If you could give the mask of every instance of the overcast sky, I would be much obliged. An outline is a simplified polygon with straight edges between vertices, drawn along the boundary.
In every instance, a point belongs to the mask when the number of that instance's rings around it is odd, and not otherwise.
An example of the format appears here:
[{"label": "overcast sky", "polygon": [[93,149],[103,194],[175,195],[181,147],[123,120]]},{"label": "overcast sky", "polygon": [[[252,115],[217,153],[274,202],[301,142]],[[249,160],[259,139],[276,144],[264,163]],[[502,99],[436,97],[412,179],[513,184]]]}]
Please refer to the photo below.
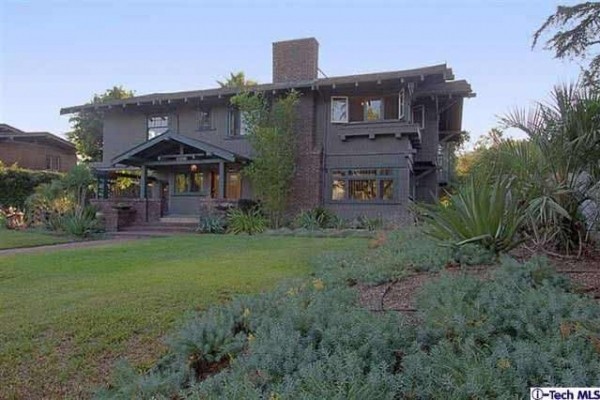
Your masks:
[{"label": "overcast sky", "polygon": [[466,101],[463,124],[474,139],[497,124],[497,116],[545,97],[554,84],[574,81],[580,72],[577,63],[554,60],[551,52],[531,47],[532,34],[560,3],[551,0],[505,1],[324,1],[157,1],[32,1],[0,0],[0,121],[27,131],[44,130],[63,135],[69,128],[68,117],[59,115],[59,108],[86,103],[93,95],[115,85],[121,85],[140,94],[209,88],[232,71],[244,70],[247,76],[263,83],[271,81],[271,42],[281,40],[313,36],[320,42],[320,67],[329,76],[413,68],[445,62],[453,69],[457,79],[468,79],[478,96]]}]

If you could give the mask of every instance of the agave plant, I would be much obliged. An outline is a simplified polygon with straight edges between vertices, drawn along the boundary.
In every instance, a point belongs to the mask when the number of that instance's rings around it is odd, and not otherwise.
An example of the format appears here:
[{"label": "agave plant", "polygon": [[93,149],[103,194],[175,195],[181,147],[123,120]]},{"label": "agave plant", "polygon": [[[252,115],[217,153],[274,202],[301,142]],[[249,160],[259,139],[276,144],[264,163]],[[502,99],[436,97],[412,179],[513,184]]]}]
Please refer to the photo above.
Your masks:
[{"label": "agave plant", "polygon": [[492,184],[480,184],[472,177],[467,183],[451,196],[446,204],[420,205],[422,215],[426,222],[425,233],[441,241],[458,247],[471,243],[477,244],[495,253],[506,252],[517,246],[522,241],[519,233],[525,218],[525,212],[511,192],[511,180],[501,179]]}]

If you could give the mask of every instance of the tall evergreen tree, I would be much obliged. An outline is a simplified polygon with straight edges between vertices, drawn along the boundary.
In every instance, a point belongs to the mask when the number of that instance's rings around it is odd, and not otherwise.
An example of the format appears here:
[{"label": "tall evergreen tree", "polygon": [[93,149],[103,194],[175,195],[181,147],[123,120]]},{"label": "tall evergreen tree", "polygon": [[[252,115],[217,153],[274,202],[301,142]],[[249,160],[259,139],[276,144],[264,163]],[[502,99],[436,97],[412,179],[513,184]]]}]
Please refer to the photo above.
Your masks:
[{"label": "tall evergreen tree", "polygon": [[600,43],[600,2],[586,2],[572,6],[559,6],[554,14],[548,17],[542,26],[535,32],[533,40],[533,48],[539,43],[543,34],[554,31],[553,35],[545,42],[544,48],[555,51],[555,57],[561,59],[578,59],[583,62],[587,62],[587,66],[582,66],[583,83],[600,90],[600,55],[598,51]]}]

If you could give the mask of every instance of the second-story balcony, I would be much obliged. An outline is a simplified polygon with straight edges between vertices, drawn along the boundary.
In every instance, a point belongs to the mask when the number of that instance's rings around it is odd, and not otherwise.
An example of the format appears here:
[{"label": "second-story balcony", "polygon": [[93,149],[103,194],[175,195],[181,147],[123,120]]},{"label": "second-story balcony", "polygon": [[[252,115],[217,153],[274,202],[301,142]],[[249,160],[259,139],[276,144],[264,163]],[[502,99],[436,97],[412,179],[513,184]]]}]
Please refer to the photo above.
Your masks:
[{"label": "second-story balcony", "polygon": [[398,138],[407,137],[411,142],[413,148],[419,148],[421,145],[421,126],[417,123],[411,123],[401,120],[394,119],[392,120],[385,120],[369,121],[353,122],[342,124],[335,124],[335,130],[337,134],[342,141],[358,137],[367,137],[372,140],[384,136],[392,136]]}]

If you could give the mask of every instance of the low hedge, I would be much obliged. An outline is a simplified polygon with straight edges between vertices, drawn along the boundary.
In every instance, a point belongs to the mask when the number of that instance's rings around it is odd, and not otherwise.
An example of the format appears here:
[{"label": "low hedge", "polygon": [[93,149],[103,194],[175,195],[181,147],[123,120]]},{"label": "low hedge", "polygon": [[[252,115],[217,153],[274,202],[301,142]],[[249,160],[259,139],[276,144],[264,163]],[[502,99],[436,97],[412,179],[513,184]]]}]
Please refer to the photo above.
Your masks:
[{"label": "low hedge", "polygon": [[2,167],[0,164],[0,207],[15,207],[21,210],[24,206],[25,200],[32,194],[37,186],[43,183],[48,183],[55,179],[60,178],[63,174],[50,171],[38,171],[25,169],[14,166],[8,167]]}]

